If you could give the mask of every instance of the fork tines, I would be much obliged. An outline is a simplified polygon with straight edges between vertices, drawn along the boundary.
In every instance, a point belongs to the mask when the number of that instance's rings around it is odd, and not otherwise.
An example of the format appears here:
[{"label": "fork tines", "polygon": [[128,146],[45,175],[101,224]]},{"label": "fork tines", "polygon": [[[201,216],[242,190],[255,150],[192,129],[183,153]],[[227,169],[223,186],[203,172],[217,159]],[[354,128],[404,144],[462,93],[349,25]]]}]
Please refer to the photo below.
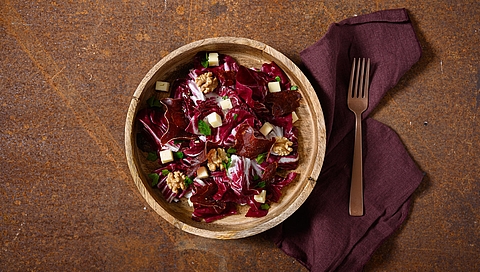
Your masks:
[{"label": "fork tines", "polygon": [[[370,65],[370,58],[354,58],[354,62],[352,66],[349,88],[349,95],[353,98],[362,98],[368,96],[369,77]],[[355,85],[354,83],[355,80]]]}]

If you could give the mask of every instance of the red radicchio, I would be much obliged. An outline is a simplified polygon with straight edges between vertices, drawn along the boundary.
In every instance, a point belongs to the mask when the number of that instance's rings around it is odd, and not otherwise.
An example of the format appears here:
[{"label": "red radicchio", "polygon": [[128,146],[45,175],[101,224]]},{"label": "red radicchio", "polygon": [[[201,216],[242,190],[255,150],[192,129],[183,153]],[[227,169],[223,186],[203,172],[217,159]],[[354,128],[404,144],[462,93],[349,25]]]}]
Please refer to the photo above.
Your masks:
[{"label": "red radicchio", "polygon": [[216,182],[207,182],[204,186],[195,187],[195,193],[190,197],[190,201],[194,204],[194,210],[192,216],[193,219],[199,221],[203,219],[208,223],[222,218],[229,215],[235,214],[237,213],[236,204],[231,202],[227,202],[215,200],[214,196],[218,189]]},{"label": "red radicchio", "polygon": [[[195,55],[193,67],[186,78],[175,79],[171,86],[171,98],[161,99],[163,107],[147,108],[139,111],[137,118],[140,124],[139,145],[142,150],[153,149],[156,153],[168,149],[174,153],[175,161],[163,164],[153,172],[159,176],[157,187],[162,193],[167,202],[171,202],[191,194],[190,200],[193,204],[192,220],[211,222],[232,214],[237,214],[237,205],[246,205],[250,207],[245,216],[252,217],[259,217],[267,215],[269,205],[280,200],[282,188],[291,183],[297,174],[292,172],[283,177],[277,174],[277,169],[294,170],[298,164],[298,132],[292,123],[291,112],[298,107],[301,96],[299,92],[289,90],[291,85],[287,76],[274,62],[263,64],[260,70],[250,69],[238,64],[231,56],[219,54],[219,66],[204,67],[206,51]],[[207,167],[208,151],[214,148],[221,148],[228,153],[228,160],[222,160],[222,167],[209,172],[209,177],[201,179],[197,177],[197,168]],[[187,189],[174,194],[167,185],[167,173],[179,171],[190,179]],[[203,94],[195,83],[196,77],[210,71],[218,80],[220,84],[212,93]],[[271,152],[276,137],[280,135],[292,141],[293,152],[285,156],[279,156]],[[201,132],[199,127],[200,121],[206,122],[206,116],[215,111],[222,118],[222,125],[216,128],[210,127],[208,135]],[[259,128],[267,121],[276,126],[275,132],[266,137],[259,132]],[[276,80],[280,81],[282,91],[277,93],[269,93],[267,83]],[[258,203],[254,197],[266,190],[266,203]],[[224,109],[220,106],[221,100],[229,99],[233,107]],[[257,159],[262,156],[262,161]]]}]

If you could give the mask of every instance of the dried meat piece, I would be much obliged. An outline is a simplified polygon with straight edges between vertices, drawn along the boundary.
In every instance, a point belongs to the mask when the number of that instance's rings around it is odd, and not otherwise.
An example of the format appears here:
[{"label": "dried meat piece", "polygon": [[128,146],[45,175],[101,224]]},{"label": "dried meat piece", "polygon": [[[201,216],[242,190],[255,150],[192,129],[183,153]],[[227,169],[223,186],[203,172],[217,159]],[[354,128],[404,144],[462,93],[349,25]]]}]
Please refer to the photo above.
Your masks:
[{"label": "dried meat piece", "polygon": [[[280,91],[282,92],[268,93],[265,99],[265,103],[268,109],[269,108],[271,112],[274,117],[281,116],[291,113],[300,106],[300,99],[302,98],[300,93],[296,91]],[[286,100],[289,103],[285,103]]]},{"label": "dried meat piece", "polygon": [[239,127],[237,132],[235,136],[235,143],[234,147],[237,151],[237,155],[242,156],[249,158],[256,158],[260,154],[267,152],[269,152],[274,143],[275,143],[275,139],[267,139],[262,136],[257,136],[254,129],[250,126],[248,124],[242,123]]}]

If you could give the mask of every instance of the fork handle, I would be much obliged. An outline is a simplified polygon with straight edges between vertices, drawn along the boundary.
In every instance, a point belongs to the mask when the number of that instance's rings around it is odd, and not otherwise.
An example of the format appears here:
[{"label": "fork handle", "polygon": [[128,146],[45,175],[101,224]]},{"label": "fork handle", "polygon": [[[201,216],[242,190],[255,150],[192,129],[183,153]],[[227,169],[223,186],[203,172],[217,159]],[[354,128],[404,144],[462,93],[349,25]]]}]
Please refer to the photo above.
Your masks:
[{"label": "fork handle", "polygon": [[349,214],[352,216],[363,216],[364,212],[363,193],[363,173],[362,150],[362,126],[361,113],[359,114],[355,114],[356,119],[355,132],[354,152],[353,159],[352,173],[350,193],[349,210]]}]

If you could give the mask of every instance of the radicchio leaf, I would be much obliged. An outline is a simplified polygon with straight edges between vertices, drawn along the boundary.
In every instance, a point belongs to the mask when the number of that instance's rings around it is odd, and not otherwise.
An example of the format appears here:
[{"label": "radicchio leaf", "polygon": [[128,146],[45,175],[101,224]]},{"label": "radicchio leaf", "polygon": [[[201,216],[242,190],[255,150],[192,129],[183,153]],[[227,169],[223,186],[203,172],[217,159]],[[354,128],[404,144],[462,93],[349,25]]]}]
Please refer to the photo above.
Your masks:
[{"label": "radicchio leaf", "polygon": [[183,100],[179,99],[165,98],[161,100],[162,104],[166,107],[165,117],[167,121],[168,127],[164,134],[161,137],[161,143],[164,144],[168,143],[171,139],[191,139],[194,137],[189,133],[185,131],[189,123],[185,116],[183,104]]},{"label": "radicchio leaf", "polygon": [[282,90],[289,89],[290,89],[291,84],[287,76],[284,72],[276,63],[272,61],[271,63],[264,63],[261,68],[261,71],[267,74],[272,78],[276,78],[279,77]]},{"label": "radicchio leaf", "polygon": [[236,204],[231,202],[227,202],[215,200],[214,197],[218,189],[216,182],[206,181],[204,186],[196,186],[194,191],[189,200],[193,203],[194,209],[192,216],[193,219],[199,221],[203,219],[208,223],[222,218],[229,215],[237,213]]},{"label": "radicchio leaf", "polygon": [[248,105],[252,106],[252,100],[263,102],[264,99],[268,91],[267,84],[270,80],[266,74],[260,73],[252,69],[249,69],[243,66],[240,66],[237,73],[236,79],[236,83],[235,88],[239,91],[239,95],[245,100]]},{"label": "radicchio leaf", "polygon": [[[194,208],[192,219],[199,221],[211,222],[232,214],[237,214],[237,205],[250,205],[247,217],[260,217],[266,215],[271,204],[280,200],[281,189],[293,181],[297,174],[291,173],[284,177],[277,175],[277,169],[295,169],[298,165],[298,132],[292,123],[291,112],[299,106],[300,92],[288,91],[291,85],[287,76],[274,62],[263,64],[260,70],[251,69],[240,65],[231,56],[219,54],[219,66],[203,66],[208,52],[200,52],[195,56],[194,65],[187,77],[173,81],[171,98],[161,99],[164,107],[148,108],[139,112],[138,117],[142,129],[138,134],[139,147],[146,152],[169,149],[177,154],[175,160],[154,171],[158,181],[156,185],[168,202],[176,201],[188,192],[192,193],[190,199]],[[210,177],[203,179],[194,178],[199,167],[207,164],[207,150],[219,147],[228,150],[229,161],[225,170],[210,171]],[[177,194],[172,192],[166,183],[167,173],[180,171],[193,180],[193,184]],[[206,72],[212,72],[221,85],[211,93],[205,95],[195,83],[195,78]],[[214,111],[222,117],[222,126],[212,129],[209,136],[200,135],[198,123]],[[293,152],[286,156],[279,156],[269,153],[275,141],[274,136],[283,136],[293,142]],[[274,129],[267,138],[258,132],[258,128],[267,121],[274,125]],[[282,91],[278,93],[269,93],[267,83],[276,80],[280,82]],[[253,197],[266,189],[266,203],[258,203]],[[233,107],[223,111],[219,104],[222,100],[229,98]],[[258,154],[263,154],[262,160],[256,161]]]}]

